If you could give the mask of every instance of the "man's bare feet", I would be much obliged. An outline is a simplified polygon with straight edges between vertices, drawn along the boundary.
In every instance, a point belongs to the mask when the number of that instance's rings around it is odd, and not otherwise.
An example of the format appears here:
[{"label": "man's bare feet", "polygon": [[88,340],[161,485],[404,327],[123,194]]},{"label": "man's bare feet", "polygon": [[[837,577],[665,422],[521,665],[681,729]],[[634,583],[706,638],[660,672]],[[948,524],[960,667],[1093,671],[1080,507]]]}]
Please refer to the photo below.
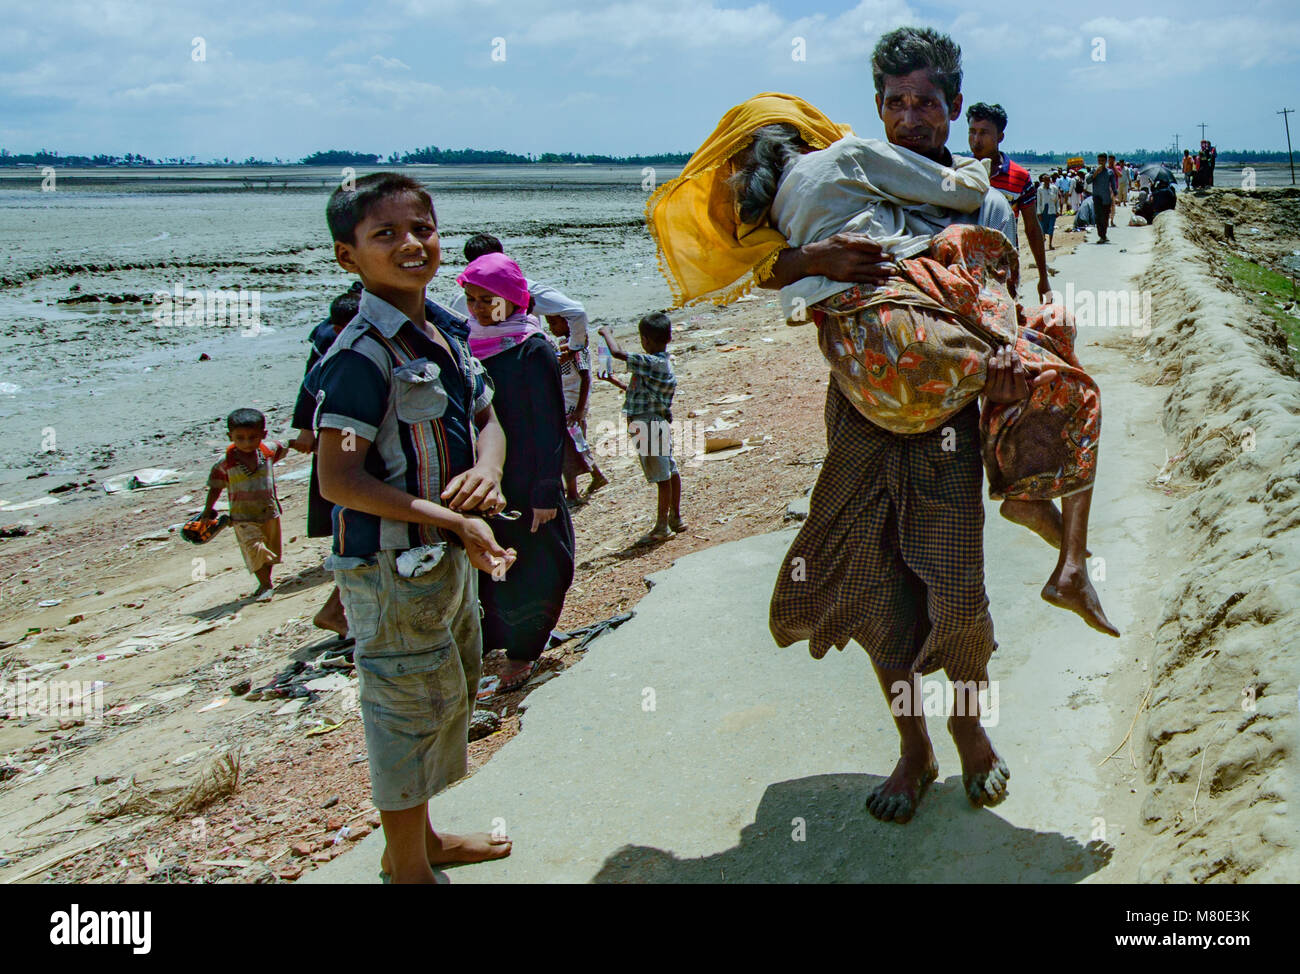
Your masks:
[{"label": "man's bare feet", "polygon": [[335,587],[326,603],[313,619],[313,625],[321,629],[334,632],[341,637],[346,637],[348,633],[348,627],[346,618],[338,588]]},{"label": "man's bare feet", "polygon": [[938,768],[934,753],[927,745],[924,751],[903,754],[899,759],[890,777],[870,794],[866,803],[866,808],[872,816],[880,820],[904,824],[911,820],[928,785],[937,778]]},{"label": "man's bare feet", "polygon": [[427,842],[430,865],[434,867],[475,863],[505,858],[511,854],[512,844],[508,837],[482,832],[463,835],[434,832],[433,842]]},{"label": "man's bare feet", "polygon": [[948,721],[948,729],[958,750],[962,765],[963,784],[969,800],[977,807],[989,807],[1001,803],[1007,795],[1010,772],[1008,767],[996,752],[977,717],[956,718],[951,716]]},{"label": "man's bare feet", "polygon": [[678,513],[669,516],[668,525],[671,530],[676,533],[681,533],[687,530],[687,527]]},{"label": "man's bare feet", "polygon": [[1076,613],[1093,629],[1115,637],[1120,636],[1120,632],[1106,617],[1098,596],[1091,584],[1086,571],[1081,567],[1074,567],[1068,565],[1058,566],[1041,591],[1041,597],[1050,604]]}]

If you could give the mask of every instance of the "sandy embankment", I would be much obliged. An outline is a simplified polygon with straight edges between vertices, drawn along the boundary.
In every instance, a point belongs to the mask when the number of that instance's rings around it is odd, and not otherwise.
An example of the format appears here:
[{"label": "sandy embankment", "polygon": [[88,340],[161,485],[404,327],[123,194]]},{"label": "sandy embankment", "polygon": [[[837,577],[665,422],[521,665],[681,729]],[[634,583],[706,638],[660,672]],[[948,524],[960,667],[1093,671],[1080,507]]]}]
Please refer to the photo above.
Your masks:
[{"label": "sandy embankment", "polygon": [[1185,444],[1181,455],[1166,466],[1167,486],[1181,495],[1169,512],[1169,535],[1186,561],[1162,593],[1166,608],[1157,630],[1153,656],[1154,686],[1142,742],[1150,791],[1143,806],[1144,822],[1157,833],[1139,875],[1142,880],[1170,882],[1300,881],[1296,822],[1285,811],[1296,781],[1296,694],[1300,681],[1300,433],[1300,386],[1281,331],[1237,296],[1220,289],[1210,269],[1222,246],[1180,210],[1162,217],[1155,227],[1157,255],[1140,284],[1152,293],[1153,329],[1146,342],[1150,355],[1174,379],[1164,409],[1165,431]]}]

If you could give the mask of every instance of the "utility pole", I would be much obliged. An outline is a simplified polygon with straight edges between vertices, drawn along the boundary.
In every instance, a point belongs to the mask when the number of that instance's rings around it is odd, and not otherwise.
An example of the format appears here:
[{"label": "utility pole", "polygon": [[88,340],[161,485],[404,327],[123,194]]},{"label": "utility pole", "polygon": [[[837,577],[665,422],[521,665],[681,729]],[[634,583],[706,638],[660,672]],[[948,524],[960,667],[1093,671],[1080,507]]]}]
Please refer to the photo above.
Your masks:
[{"label": "utility pole", "polygon": [[1175,141],[1175,156],[1178,156],[1180,135],[1181,134],[1175,133],[1174,137]]},{"label": "utility pole", "polygon": [[1289,114],[1296,110],[1285,108],[1275,114],[1283,114],[1286,131],[1288,146],[1288,153],[1290,164],[1291,178],[1292,186],[1296,183],[1294,167],[1294,161],[1292,156],[1291,143],[1289,133]]},{"label": "utility pole", "polygon": [[1205,131],[1207,124],[1202,122],[1197,124],[1201,130],[1201,142],[1205,141]]}]

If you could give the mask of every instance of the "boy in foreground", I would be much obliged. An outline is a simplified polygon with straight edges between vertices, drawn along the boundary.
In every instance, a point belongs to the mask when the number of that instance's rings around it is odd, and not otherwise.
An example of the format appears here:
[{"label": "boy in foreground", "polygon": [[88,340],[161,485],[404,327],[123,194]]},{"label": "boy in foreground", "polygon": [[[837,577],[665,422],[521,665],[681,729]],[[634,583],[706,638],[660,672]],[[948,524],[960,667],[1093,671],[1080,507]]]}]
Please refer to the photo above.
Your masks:
[{"label": "boy in foreground", "polygon": [[506,506],[499,488],[506,445],[481,365],[470,354],[464,322],[424,297],[441,257],[433,200],[417,182],[396,173],[375,173],[333,192],[326,210],[337,262],[365,284],[356,318],[339,335],[320,363],[316,419],[321,494],[335,503],[333,552],[326,566],[334,571],[352,634],[373,793],[386,839],[381,878],[398,883],[434,883],[434,867],[502,858],[512,849],[507,837],[482,833],[462,836],[434,832],[428,817],[428,799],[466,773],[468,726],[482,667],[476,569],[502,575],[514,557],[497,543],[485,518]]},{"label": "boy in foreground", "polygon": [[671,321],[665,313],[657,312],[642,318],[639,323],[640,340],[645,354],[627,352],[622,350],[609,327],[602,327],[599,333],[606,343],[612,357],[626,362],[631,377],[627,386],[623,411],[627,419],[629,432],[636,442],[641,465],[647,481],[658,487],[657,518],[653,530],[637,541],[638,546],[668,540],[674,533],[686,530],[680,514],[681,480],[677,465],[672,455],[671,432],[671,404],[675,393],[676,381],[667,347],[671,340]]},{"label": "boy in foreground", "polygon": [[289,447],[278,441],[266,441],[266,422],[264,414],[254,409],[246,408],[233,411],[227,419],[230,443],[223,458],[214,465],[209,476],[207,497],[199,521],[216,521],[215,502],[224,489],[228,494],[230,521],[246,566],[257,580],[258,586],[250,597],[262,602],[270,601],[273,595],[272,570],[282,559],[280,516],[281,510],[275,487],[273,465],[287,455]]}]

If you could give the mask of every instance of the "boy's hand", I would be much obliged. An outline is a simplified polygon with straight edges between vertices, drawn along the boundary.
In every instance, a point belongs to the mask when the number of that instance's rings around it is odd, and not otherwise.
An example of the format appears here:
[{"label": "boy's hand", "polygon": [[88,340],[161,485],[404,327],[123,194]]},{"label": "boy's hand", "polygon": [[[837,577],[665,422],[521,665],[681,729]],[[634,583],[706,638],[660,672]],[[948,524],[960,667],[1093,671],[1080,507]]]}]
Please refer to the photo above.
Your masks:
[{"label": "boy's hand", "polygon": [[556,517],[558,509],[554,508],[548,509],[541,509],[533,508],[533,514],[532,525],[530,529],[530,533],[536,533],[539,528],[552,520]]},{"label": "boy's hand", "polygon": [[502,575],[514,563],[516,555],[513,549],[504,549],[499,545],[486,521],[478,517],[469,516],[461,518],[462,523],[457,532],[464,543],[470,562],[476,569],[491,573],[495,576]]},{"label": "boy's hand", "polygon": [[481,511],[487,513],[498,513],[506,507],[506,501],[500,489],[501,472],[476,466],[452,478],[440,495],[445,505],[454,511]]}]

